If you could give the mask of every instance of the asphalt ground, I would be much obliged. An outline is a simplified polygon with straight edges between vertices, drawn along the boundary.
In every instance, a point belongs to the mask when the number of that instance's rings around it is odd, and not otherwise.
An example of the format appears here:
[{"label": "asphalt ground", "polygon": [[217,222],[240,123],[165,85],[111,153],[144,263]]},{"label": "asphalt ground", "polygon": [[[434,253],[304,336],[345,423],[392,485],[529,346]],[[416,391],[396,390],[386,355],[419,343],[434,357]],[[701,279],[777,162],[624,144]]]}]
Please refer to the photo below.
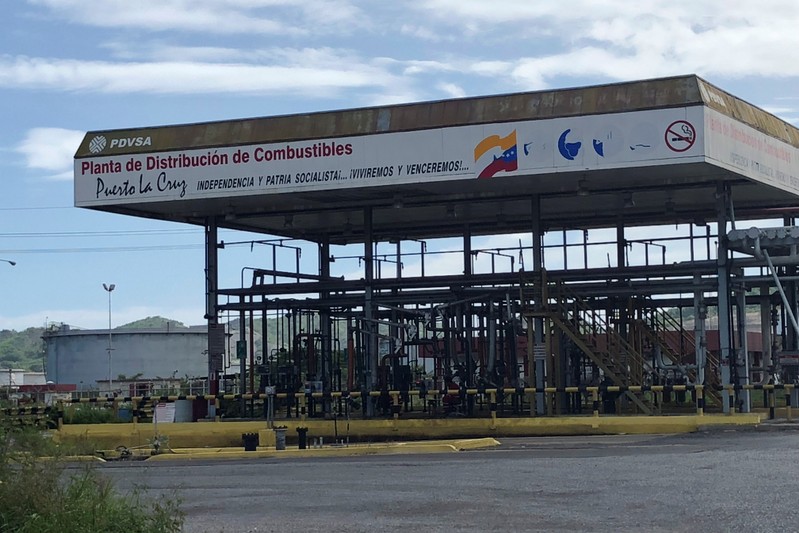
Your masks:
[{"label": "asphalt ground", "polygon": [[318,458],[269,458],[218,461],[109,463],[98,466],[122,490],[138,485],[157,498],[179,498],[187,515],[185,532],[390,531],[405,529],[432,531],[751,531],[799,531],[799,431],[788,429],[718,429],[672,436],[636,435],[500,439],[502,444],[495,448],[444,454]]}]

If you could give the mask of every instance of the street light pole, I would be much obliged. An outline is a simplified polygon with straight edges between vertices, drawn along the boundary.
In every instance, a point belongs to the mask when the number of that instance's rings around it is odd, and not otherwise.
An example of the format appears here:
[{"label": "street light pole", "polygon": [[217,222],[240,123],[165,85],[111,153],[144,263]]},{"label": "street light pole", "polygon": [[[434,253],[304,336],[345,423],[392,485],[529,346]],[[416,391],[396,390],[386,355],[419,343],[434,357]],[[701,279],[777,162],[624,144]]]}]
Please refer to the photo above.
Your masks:
[{"label": "street light pole", "polygon": [[108,293],[108,349],[107,347],[108,355],[108,369],[109,389],[109,393],[113,393],[112,363],[112,333],[111,310],[111,293],[115,288],[115,284],[108,285],[103,282],[103,287]]},{"label": "street light pole", "polygon": [[16,262],[11,260],[4,259],[0,259],[0,261],[5,262],[12,266],[15,266],[16,264]]}]

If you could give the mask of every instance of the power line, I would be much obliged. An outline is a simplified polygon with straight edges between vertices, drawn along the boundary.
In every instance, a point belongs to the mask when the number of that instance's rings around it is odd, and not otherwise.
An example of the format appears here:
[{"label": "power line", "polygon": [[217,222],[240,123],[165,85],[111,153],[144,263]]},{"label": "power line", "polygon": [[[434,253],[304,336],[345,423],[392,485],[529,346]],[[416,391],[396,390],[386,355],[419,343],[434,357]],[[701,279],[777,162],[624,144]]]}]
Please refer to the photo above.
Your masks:
[{"label": "power line", "polygon": [[[94,253],[119,252],[167,251],[197,249],[202,249],[206,246],[202,243],[196,244],[180,244],[158,245],[130,246],[92,247],[70,248],[40,248],[18,249],[0,249],[0,254],[48,254],[71,253]],[[241,246],[253,244],[250,241],[237,243],[225,244],[226,247]]]},{"label": "power line", "polygon": [[[0,238],[23,238],[56,237],[60,238],[69,237],[113,237],[136,236],[184,235],[202,235],[202,228],[196,229],[166,229],[144,230],[123,230],[89,231],[55,232],[16,232],[0,233]],[[236,233],[235,230],[220,229],[218,233]]]},{"label": "power line", "polygon": [[182,244],[178,245],[160,245],[117,247],[96,247],[74,248],[47,248],[25,249],[8,249],[0,250],[1,254],[47,254],[70,253],[92,253],[115,252],[138,252],[142,251],[173,250],[200,249],[204,248],[204,244]]},{"label": "power line", "polygon": [[0,211],[23,211],[46,210],[74,209],[76,208],[73,206],[35,206],[33,207],[0,207]]},{"label": "power line", "polygon": [[165,229],[161,230],[144,230],[92,231],[49,232],[18,232],[0,233],[0,237],[17,238],[56,237],[100,237],[104,236],[108,237],[127,236],[164,235],[178,235],[182,234],[191,235],[198,235],[202,233],[202,229]]}]

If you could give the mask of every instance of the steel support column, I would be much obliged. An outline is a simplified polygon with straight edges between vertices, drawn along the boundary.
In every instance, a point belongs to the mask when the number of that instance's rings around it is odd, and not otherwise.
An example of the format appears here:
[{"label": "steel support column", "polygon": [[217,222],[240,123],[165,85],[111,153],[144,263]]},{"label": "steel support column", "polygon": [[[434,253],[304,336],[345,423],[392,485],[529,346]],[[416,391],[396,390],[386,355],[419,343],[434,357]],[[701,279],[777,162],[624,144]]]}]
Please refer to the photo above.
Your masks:
[{"label": "steel support column", "polygon": [[[720,361],[721,371],[721,386],[732,384],[731,368],[734,363],[734,356],[731,349],[732,339],[731,329],[730,282],[730,262],[726,237],[727,231],[728,215],[727,215],[729,188],[723,184],[719,184],[716,195],[717,199],[716,208],[718,241],[717,264],[718,296],[718,320]],[[725,389],[722,393],[723,413],[730,413],[730,393]]]},{"label": "steel support column", "polygon": [[761,382],[768,383],[772,375],[773,366],[772,355],[771,316],[770,287],[767,283],[760,285],[760,295],[759,299],[760,307],[760,327],[762,335]]},{"label": "steel support column", "polygon": [[[375,321],[373,299],[374,267],[373,216],[372,208],[367,206],[364,210],[364,280],[365,284],[364,293],[364,321],[362,329],[366,332],[364,358],[364,376],[362,380],[363,388],[369,391],[376,390],[379,351],[378,346],[377,328]],[[370,417],[375,415],[374,404],[369,398],[363,398],[366,405],[366,415]]]},{"label": "steel support column", "polygon": [[[246,329],[246,312],[242,309],[239,316],[239,341],[237,344],[237,355],[239,359],[240,372],[238,393],[243,395],[246,391],[246,356],[247,352]],[[243,397],[240,400],[241,417],[245,416],[246,401]],[[244,303],[246,298],[242,295],[240,298],[240,303]]]},{"label": "steel support column", "polygon": [[[707,358],[706,349],[707,345],[706,338],[706,322],[707,312],[703,292],[699,289],[694,290],[694,333],[695,355],[695,361],[697,368],[696,385],[706,385],[706,380],[705,376],[707,364]],[[697,274],[694,277],[694,283],[698,286],[701,282],[701,275]]]},{"label": "steel support column", "polygon": [[[333,390],[332,366],[333,361],[332,350],[332,327],[330,314],[327,308],[323,308],[319,313],[320,327],[320,332],[322,336],[320,364],[321,364],[321,375],[318,379],[322,380],[324,392],[328,392]],[[319,264],[319,274],[322,279],[329,279],[330,275],[330,246],[328,237],[324,237],[318,244]],[[323,410],[326,415],[333,408],[329,401],[323,401]],[[329,291],[322,291],[318,294],[322,301],[327,301],[330,296]]]},{"label": "steel support column", "polygon": [[[532,229],[532,250],[533,260],[532,269],[535,274],[535,283],[541,283],[544,265],[543,250],[543,227],[541,221],[541,197],[535,194],[531,199]],[[545,372],[547,352],[533,349],[533,361],[528,361],[528,366],[532,376],[526,377],[529,383],[533,383],[537,389],[543,389],[545,385]],[[543,317],[535,317],[534,322],[534,339],[536,347],[543,347],[545,342],[544,321]],[[545,398],[544,393],[535,393],[535,414],[542,415],[546,413]],[[539,294],[545,294],[544,287],[540,287]],[[541,305],[547,302],[535,302],[536,305]]]},{"label": "steel support column", "polygon": [[463,230],[463,272],[464,276],[471,276],[473,259],[472,254],[472,243],[470,226],[466,223]]},{"label": "steel support column", "polygon": [[[465,337],[466,341],[464,349],[464,357],[465,375],[460,378],[465,380],[465,385],[470,387],[474,385],[474,377],[475,365],[472,350],[472,327],[473,323],[472,304],[469,302],[465,302],[462,308],[462,315],[461,319],[462,331]],[[469,277],[473,274],[473,266],[472,239],[471,228],[469,224],[464,224],[463,243],[464,276]],[[468,412],[471,413],[473,405],[473,397],[468,397]]]},{"label": "steel support column", "polygon": [[[750,384],[750,367],[748,353],[748,346],[746,316],[746,290],[742,288],[736,291],[736,311],[738,332],[738,345],[735,362],[736,366],[735,370],[736,380],[736,384],[743,386]],[[737,400],[740,406],[740,412],[747,413],[751,411],[751,400],[750,390],[741,388],[737,395]]]},{"label": "steel support column", "polygon": [[[219,375],[222,370],[222,361],[225,353],[217,353],[220,349],[224,351],[224,335],[220,347],[218,331],[219,326],[217,310],[218,298],[218,272],[217,223],[214,217],[206,218],[205,229],[205,287],[206,291],[205,312],[205,318],[207,322],[207,354],[208,392],[213,395],[219,392]],[[213,418],[216,414],[214,401],[208,401],[208,407],[209,417]]]},{"label": "steel support column", "polygon": [[624,221],[621,217],[617,220],[616,229],[616,256],[617,268],[622,268],[626,267],[626,245]]}]

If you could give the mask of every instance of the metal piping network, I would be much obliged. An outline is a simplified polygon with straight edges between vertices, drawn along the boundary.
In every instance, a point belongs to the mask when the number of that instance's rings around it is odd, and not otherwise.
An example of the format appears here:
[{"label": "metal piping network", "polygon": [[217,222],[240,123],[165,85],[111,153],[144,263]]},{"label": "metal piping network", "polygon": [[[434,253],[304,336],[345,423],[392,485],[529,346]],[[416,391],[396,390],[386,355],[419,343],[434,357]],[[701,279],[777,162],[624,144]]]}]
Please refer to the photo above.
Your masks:
[{"label": "metal piping network", "polygon": [[654,355],[655,361],[659,369],[670,371],[678,370],[687,378],[688,375],[687,370],[694,370],[698,368],[697,364],[682,365],[678,364],[667,364],[663,358],[662,353],[659,345],[654,348]]},{"label": "metal piping network", "polygon": [[[762,233],[762,231],[756,228],[751,228],[750,231],[754,230],[758,231],[758,235],[754,239],[754,250],[755,256],[759,259],[765,259],[769,267],[771,273],[781,297],[787,313],[796,332],[799,336],[799,324],[794,314],[791,306],[786,296],[780,280],[777,274],[770,256],[767,250],[761,247],[760,240]],[[791,250],[793,257],[796,251],[794,246]]]}]

